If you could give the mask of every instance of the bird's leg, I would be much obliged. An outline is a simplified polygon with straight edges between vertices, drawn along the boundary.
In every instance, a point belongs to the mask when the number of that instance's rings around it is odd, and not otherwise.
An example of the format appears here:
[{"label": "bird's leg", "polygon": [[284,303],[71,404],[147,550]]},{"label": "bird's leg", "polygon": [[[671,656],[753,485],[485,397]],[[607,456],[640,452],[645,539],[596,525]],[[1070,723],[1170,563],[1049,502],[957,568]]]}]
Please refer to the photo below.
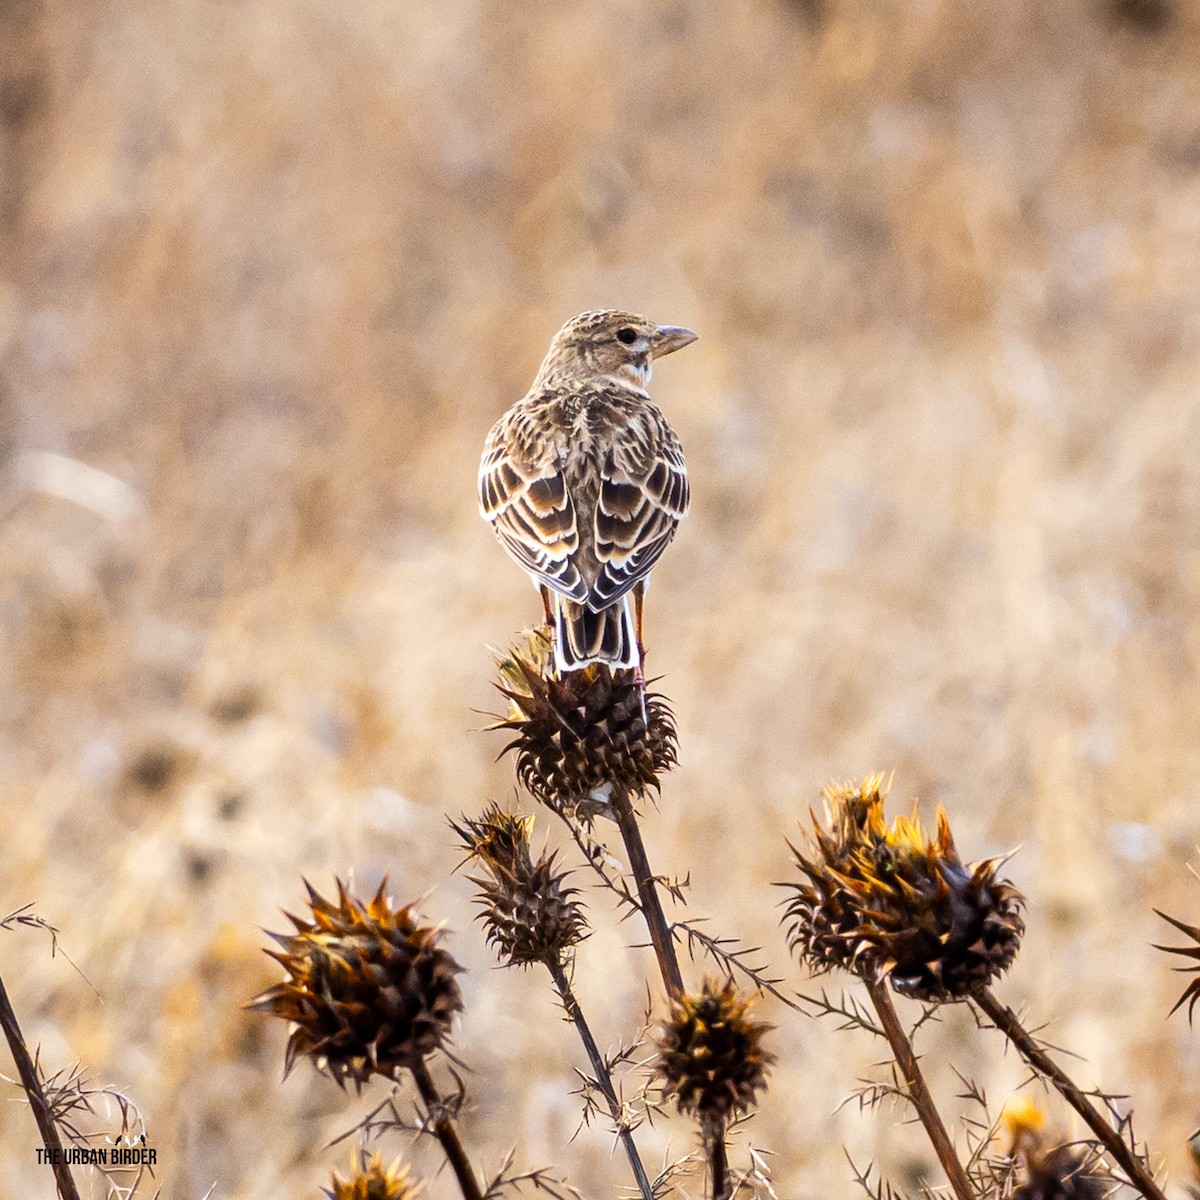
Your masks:
[{"label": "bird's leg", "polygon": [[633,596],[636,646],[638,657],[638,664],[636,668],[635,679],[639,684],[644,686],[645,680],[645,649],[643,641],[643,610],[645,587],[645,580],[637,582],[633,589]]},{"label": "bird's leg", "polygon": [[644,726],[648,729],[649,720],[645,696],[645,648],[643,642],[643,607],[645,587],[645,580],[636,583],[633,590],[635,634],[638,661],[634,674],[634,681],[639,690],[642,717]]},{"label": "bird's leg", "polygon": [[547,633],[551,646],[549,669],[552,677],[558,678],[556,638],[557,637],[554,619],[552,598],[550,589],[544,585],[539,584],[539,591],[542,601],[544,617]]}]

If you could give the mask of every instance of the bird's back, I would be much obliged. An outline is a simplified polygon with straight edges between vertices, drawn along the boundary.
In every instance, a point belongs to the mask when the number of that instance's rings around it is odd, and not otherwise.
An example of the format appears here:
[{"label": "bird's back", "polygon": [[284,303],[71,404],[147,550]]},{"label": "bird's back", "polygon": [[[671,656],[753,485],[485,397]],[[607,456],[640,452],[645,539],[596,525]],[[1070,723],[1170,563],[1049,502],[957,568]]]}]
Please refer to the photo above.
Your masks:
[{"label": "bird's back", "polygon": [[645,477],[664,440],[676,440],[660,410],[648,399],[625,388],[594,386],[557,390],[528,398],[522,403],[530,407],[535,425],[555,431],[550,459],[544,463],[560,473],[575,510],[580,537],[578,549],[571,558],[592,594],[603,568],[597,536],[597,514],[602,486],[619,487],[616,479]]}]

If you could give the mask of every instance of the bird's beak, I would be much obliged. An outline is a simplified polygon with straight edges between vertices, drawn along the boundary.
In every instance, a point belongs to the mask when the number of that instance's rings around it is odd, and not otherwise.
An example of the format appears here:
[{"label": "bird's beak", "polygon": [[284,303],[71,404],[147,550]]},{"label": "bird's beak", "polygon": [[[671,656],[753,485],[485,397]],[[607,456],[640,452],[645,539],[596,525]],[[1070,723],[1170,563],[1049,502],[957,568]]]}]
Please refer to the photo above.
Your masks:
[{"label": "bird's beak", "polygon": [[692,331],[683,327],[666,325],[661,325],[656,328],[650,339],[650,349],[652,357],[657,358],[680,349],[698,340],[698,335]]}]

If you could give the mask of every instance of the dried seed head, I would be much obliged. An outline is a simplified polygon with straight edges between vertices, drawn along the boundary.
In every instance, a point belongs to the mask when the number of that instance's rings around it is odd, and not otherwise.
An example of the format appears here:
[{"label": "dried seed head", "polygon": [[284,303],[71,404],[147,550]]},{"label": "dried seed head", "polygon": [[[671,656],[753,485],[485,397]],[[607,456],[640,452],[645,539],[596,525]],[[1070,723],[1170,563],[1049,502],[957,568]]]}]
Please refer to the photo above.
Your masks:
[{"label": "dried seed head", "polygon": [[1096,1148],[1089,1142],[1048,1144],[1045,1132],[1045,1111],[1023,1097],[1005,1106],[1003,1123],[1009,1138],[1009,1155],[1021,1167],[1024,1179],[1012,1192],[1012,1200],[1103,1200],[1113,1182],[1099,1168],[1100,1158]]},{"label": "dried seed head", "polygon": [[706,979],[699,994],[685,994],[672,1003],[670,1019],[665,1023],[658,1044],[657,1070],[666,1095],[675,1097],[680,1113],[697,1117],[706,1133],[727,1123],[734,1113],[747,1111],[756,1104],[756,1094],[766,1086],[766,1073],[775,1057],[763,1049],[763,1037],[773,1026],[748,1019],[754,997],[740,995],[731,979],[722,984]]},{"label": "dried seed head", "polygon": [[423,1189],[423,1184],[412,1181],[408,1166],[401,1167],[399,1159],[389,1167],[384,1167],[381,1153],[377,1153],[367,1162],[364,1153],[352,1162],[350,1178],[342,1181],[334,1171],[331,1178],[332,1188],[325,1193],[330,1200],[414,1200]]},{"label": "dried seed head", "polygon": [[392,1078],[399,1069],[411,1067],[444,1043],[453,1015],[463,1008],[456,976],[461,969],[449,953],[437,946],[441,931],[419,923],[412,906],[396,909],[385,895],[386,881],[369,902],[363,903],[338,882],[338,903],[327,901],[308,885],[312,922],[289,915],[297,933],[272,935],[283,951],[266,951],[286,969],[289,977],[249,1002],[249,1008],[270,1013],[293,1024],[284,1069],[289,1072],[298,1056],[307,1056],[343,1086],[347,1077],[360,1087],[373,1073]]},{"label": "dried seed head", "polygon": [[1016,955],[1025,925],[1019,913],[1024,899],[1012,885],[997,880],[995,859],[965,866],[958,856],[944,811],[938,809],[936,838],[928,838],[915,816],[884,823],[883,777],[876,774],[855,787],[837,786],[826,789],[825,800],[830,832],[814,821],[807,853],[791,848],[802,879],[787,886],[795,893],[787,908],[791,945],[815,972],[840,967],[877,978],[888,976],[895,991],[929,1002],[960,1001],[1007,969]]},{"label": "dried seed head", "polygon": [[464,817],[461,824],[452,824],[468,853],[485,866],[488,875],[470,877],[480,890],[477,897],[488,938],[506,964],[528,965],[535,962],[556,963],[587,934],[586,920],[575,889],[565,885],[568,872],[557,868],[555,854],[543,854],[534,862],[529,839],[535,818],[506,813],[493,804],[475,821]]},{"label": "dried seed head", "polygon": [[552,673],[552,646],[546,630],[535,631],[498,662],[501,679],[497,686],[510,702],[510,713],[491,727],[514,735],[504,752],[515,751],[518,778],[536,798],[549,806],[586,816],[606,811],[614,788],[636,796],[660,788],[660,775],[676,764],[676,736],[673,717],[663,696],[645,692],[632,670],[612,670],[598,663],[556,678]]}]

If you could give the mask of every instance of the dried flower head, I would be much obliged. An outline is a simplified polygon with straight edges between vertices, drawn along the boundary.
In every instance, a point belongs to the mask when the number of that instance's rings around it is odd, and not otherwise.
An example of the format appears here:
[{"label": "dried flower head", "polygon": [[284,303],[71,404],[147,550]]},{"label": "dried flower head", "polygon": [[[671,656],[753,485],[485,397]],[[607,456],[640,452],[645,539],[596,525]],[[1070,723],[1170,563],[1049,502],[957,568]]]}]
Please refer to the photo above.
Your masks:
[{"label": "dried flower head", "polygon": [[487,876],[470,876],[480,890],[478,896],[488,940],[507,964],[528,965],[535,962],[556,963],[587,934],[586,920],[575,889],[566,885],[567,872],[557,867],[555,854],[543,854],[534,862],[529,839],[535,817],[506,813],[493,804],[477,819],[463,818],[460,824],[451,823],[469,854],[486,868]]},{"label": "dried flower head", "polygon": [[456,977],[461,969],[452,956],[437,945],[441,931],[419,923],[412,906],[396,909],[385,895],[386,881],[371,900],[364,904],[339,881],[337,903],[326,900],[308,885],[312,922],[287,914],[297,930],[294,934],[271,934],[283,951],[266,951],[286,969],[289,978],[257,996],[246,1006],[294,1023],[286,1054],[285,1071],[290,1071],[298,1055],[309,1057],[343,1086],[347,1077],[360,1087],[373,1073],[392,1078],[399,1069],[413,1067],[445,1041],[454,1014],[463,1008]]},{"label": "dried flower head", "polygon": [[676,735],[672,714],[663,696],[645,692],[632,670],[611,671],[606,664],[594,664],[556,678],[552,670],[552,646],[547,630],[536,630],[498,662],[501,679],[497,686],[510,702],[510,713],[492,726],[515,735],[505,749],[516,753],[518,777],[536,798],[552,807],[588,816],[605,811],[615,788],[637,796],[660,787],[659,777],[676,762]]},{"label": "dried flower head", "polygon": [[408,1166],[401,1167],[399,1159],[386,1169],[383,1164],[382,1155],[377,1153],[367,1162],[364,1154],[351,1164],[351,1176],[345,1180],[340,1179],[335,1172],[332,1176],[332,1189],[325,1191],[330,1200],[414,1200],[423,1189],[423,1184],[412,1181]]},{"label": "dried flower head", "polygon": [[1172,1014],[1186,1003],[1189,1025],[1192,1021],[1195,1007],[1200,998],[1200,928],[1186,924],[1156,909],[1155,913],[1192,940],[1192,945],[1175,947],[1156,944],[1155,948],[1190,959],[1194,965],[1181,966],[1174,969],[1180,972],[1185,973],[1193,972],[1197,973],[1187,986],[1171,1010]]},{"label": "dried flower head", "polygon": [[748,1018],[755,997],[740,994],[731,979],[722,984],[706,979],[699,994],[685,994],[672,1003],[670,1018],[664,1025],[658,1044],[657,1072],[662,1081],[665,1095],[674,1096],[680,1112],[696,1117],[705,1131],[725,1125],[734,1113],[747,1111],[755,1105],[757,1092],[765,1088],[767,1070],[775,1057],[763,1049],[763,1038],[772,1026]]},{"label": "dried flower head", "polygon": [[837,786],[826,789],[825,800],[830,832],[814,820],[807,853],[791,847],[802,879],[787,886],[795,893],[787,907],[791,945],[814,971],[840,967],[877,978],[888,976],[895,991],[926,1001],[944,1002],[963,999],[1007,969],[1015,957],[1025,925],[1019,913],[1024,899],[1011,884],[996,880],[997,860],[964,865],[957,854],[945,813],[938,808],[936,837],[928,838],[915,815],[885,824],[882,776],[876,774],[855,787]]},{"label": "dried flower head", "polygon": [[1028,1099],[1020,1098],[1006,1105],[1001,1120],[1009,1140],[1009,1155],[1021,1169],[1023,1180],[1012,1192],[1012,1200],[1101,1200],[1113,1183],[1102,1171],[1097,1148],[1090,1143],[1049,1143],[1045,1133],[1046,1119],[1044,1111]]}]

